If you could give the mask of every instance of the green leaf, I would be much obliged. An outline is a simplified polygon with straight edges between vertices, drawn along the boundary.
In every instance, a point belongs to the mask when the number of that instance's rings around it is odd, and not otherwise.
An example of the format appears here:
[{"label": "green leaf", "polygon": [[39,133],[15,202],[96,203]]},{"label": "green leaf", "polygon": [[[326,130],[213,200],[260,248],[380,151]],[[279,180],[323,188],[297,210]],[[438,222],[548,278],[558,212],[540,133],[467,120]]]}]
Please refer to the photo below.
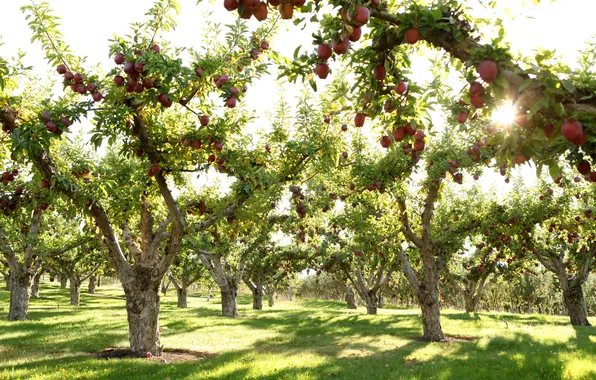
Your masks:
[{"label": "green leaf", "polygon": [[553,161],[549,161],[548,163],[549,169],[549,173],[552,179],[555,180],[557,179],[560,173],[560,168],[557,163],[558,162]]}]

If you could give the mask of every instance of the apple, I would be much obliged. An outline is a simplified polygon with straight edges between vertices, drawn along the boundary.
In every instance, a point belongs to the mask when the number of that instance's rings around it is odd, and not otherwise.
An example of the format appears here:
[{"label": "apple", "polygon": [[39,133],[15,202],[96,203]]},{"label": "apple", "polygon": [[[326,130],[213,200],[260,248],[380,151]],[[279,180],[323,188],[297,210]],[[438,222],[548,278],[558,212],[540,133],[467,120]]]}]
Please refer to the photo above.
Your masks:
[{"label": "apple", "polygon": [[416,140],[413,145],[414,152],[415,151],[423,151],[425,147],[425,141],[423,140]]},{"label": "apple", "polygon": [[74,78],[74,74],[70,71],[66,71],[64,74],[64,78],[68,81],[72,80]]},{"label": "apple", "polygon": [[83,80],[83,76],[82,75],[77,73],[73,77],[74,82],[78,84],[79,82],[80,84]]},{"label": "apple", "polygon": [[350,41],[346,37],[346,39],[339,41],[332,39],[332,46],[333,50],[336,54],[341,55],[346,54],[350,46]]},{"label": "apple", "polygon": [[391,137],[386,135],[385,135],[380,138],[380,143],[383,148],[388,148],[391,144]]},{"label": "apple", "polygon": [[410,28],[406,30],[405,35],[405,41],[409,44],[414,44],[419,41],[421,36],[419,30],[415,28]]},{"label": "apple", "polygon": [[405,132],[409,135],[413,136],[415,134],[416,130],[412,128],[411,124],[409,123],[408,122],[405,126]]},{"label": "apple", "polygon": [[342,157],[345,159],[347,159],[349,155],[348,156],[348,152],[344,151],[343,153],[342,151]]},{"label": "apple", "polygon": [[564,137],[569,141],[577,145],[582,145],[577,143],[582,140],[582,135],[584,135],[583,126],[579,121],[575,120],[568,120],[563,123],[561,128],[561,132]]},{"label": "apple", "polygon": [[58,130],[58,128],[55,122],[53,121],[49,121],[44,124],[49,132],[56,133]]},{"label": "apple", "polygon": [[235,0],[224,0],[224,8],[229,11],[233,11],[237,9],[239,5],[237,1]]},{"label": "apple", "polygon": [[370,10],[362,5],[358,5],[355,10],[357,12],[353,15],[352,20],[357,26],[361,26],[367,24],[370,18]]},{"label": "apple", "polygon": [[40,184],[41,188],[50,188],[50,183],[46,180],[42,180]]},{"label": "apple", "polygon": [[124,65],[123,70],[126,74],[130,74],[135,73],[135,64],[132,62],[126,62]]},{"label": "apple", "polygon": [[341,127],[341,129],[344,133],[345,132],[348,130],[348,126],[345,124],[344,123]]},{"label": "apple", "polygon": [[316,66],[315,71],[316,75],[321,79],[326,79],[329,73],[329,66],[325,63],[318,63]]},{"label": "apple", "polygon": [[44,111],[41,116],[44,122],[47,122],[51,120],[52,116],[52,114],[48,111]]},{"label": "apple", "polygon": [[219,152],[221,152],[223,149],[223,143],[219,141],[216,141],[213,145],[214,149]]},{"label": "apple", "polygon": [[544,127],[543,131],[546,137],[550,139],[552,135],[553,130],[554,132],[555,127],[553,124],[549,124]]},{"label": "apple", "polygon": [[461,124],[466,123],[468,117],[468,113],[466,112],[460,112],[457,116],[456,118],[457,122]]},{"label": "apple", "polygon": [[154,83],[152,79],[153,78],[144,78],[142,82],[142,84],[145,89],[149,89],[154,87]]},{"label": "apple", "polygon": [[331,57],[332,53],[332,49],[330,45],[326,44],[319,44],[317,48],[317,54],[319,59],[325,61],[329,59]]},{"label": "apple", "polygon": [[371,7],[376,9],[380,4],[380,0],[371,0],[370,3],[370,5]]},{"label": "apple", "polygon": [[201,149],[202,145],[202,144],[201,140],[193,140],[191,144],[193,148],[193,149],[197,150]]},{"label": "apple", "polygon": [[403,140],[405,136],[406,132],[406,131],[404,127],[396,127],[392,132],[393,139],[398,142]]},{"label": "apple", "polygon": [[583,160],[579,162],[577,166],[577,170],[583,175],[586,175],[590,173],[591,171],[591,167],[590,163],[584,160]]},{"label": "apple", "polygon": [[352,31],[349,36],[349,40],[353,42],[354,42],[358,41],[361,37],[362,35],[362,31],[361,27],[357,26],[356,26],[354,27],[353,27]]},{"label": "apple", "polygon": [[373,73],[375,80],[379,81],[383,81],[386,77],[386,69],[384,65],[382,64],[374,67],[373,72]]},{"label": "apple", "polygon": [[59,64],[61,65],[58,65],[56,69],[59,74],[61,74],[61,75],[66,73],[67,69],[67,67],[63,64]]},{"label": "apple", "polygon": [[291,19],[293,16],[293,12],[294,8],[290,2],[284,2],[279,5],[279,12],[282,19]]},{"label": "apple", "polygon": [[497,65],[494,61],[490,60],[485,60],[479,64],[478,69],[479,74],[482,79],[487,83],[492,83],[496,79],[498,71]]},{"label": "apple", "polygon": [[62,117],[61,116],[60,121],[65,127],[69,127],[71,124],[70,120],[66,117]]},{"label": "apple", "polygon": [[119,87],[123,85],[125,81],[123,77],[119,75],[118,75],[114,77],[114,83]]},{"label": "apple", "polygon": [[471,104],[476,108],[479,109],[484,107],[485,103],[482,97],[476,96],[472,96],[470,99]]},{"label": "apple", "polygon": [[479,96],[483,95],[484,91],[484,88],[482,84],[478,82],[474,81],[476,82],[471,83],[470,88],[470,95],[475,96]]},{"label": "apple", "polygon": [[425,135],[424,131],[420,130],[416,130],[414,137],[416,141],[419,141],[424,139]]},{"label": "apple", "polygon": [[202,115],[200,118],[200,122],[201,126],[206,126],[208,125],[210,120],[209,116],[205,115]]},{"label": "apple", "polygon": [[270,46],[270,44],[266,41],[262,41],[260,44],[260,48],[263,50],[269,50]]},{"label": "apple", "polygon": [[229,108],[235,108],[237,104],[237,99],[234,97],[230,97],[226,99],[225,105]]},{"label": "apple", "polygon": [[291,0],[292,5],[295,7],[303,7],[306,2],[306,0]]},{"label": "apple", "polygon": [[354,121],[355,127],[363,127],[366,118],[366,114],[361,113],[357,113],[355,116]]},{"label": "apple", "polygon": [[103,98],[103,97],[102,93],[98,92],[96,92],[92,94],[92,97],[95,102],[100,102]]},{"label": "apple", "polygon": [[114,62],[119,65],[125,62],[125,57],[123,53],[117,53],[114,58]]},{"label": "apple", "polygon": [[200,67],[196,69],[195,68],[195,72],[198,78],[202,77],[204,70],[204,68]]},{"label": "apple", "polygon": [[400,95],[404,94],[407,90],[407,86],[406,82],[402,81],[399,81],[397,86],[396,89],[396,93]]}]

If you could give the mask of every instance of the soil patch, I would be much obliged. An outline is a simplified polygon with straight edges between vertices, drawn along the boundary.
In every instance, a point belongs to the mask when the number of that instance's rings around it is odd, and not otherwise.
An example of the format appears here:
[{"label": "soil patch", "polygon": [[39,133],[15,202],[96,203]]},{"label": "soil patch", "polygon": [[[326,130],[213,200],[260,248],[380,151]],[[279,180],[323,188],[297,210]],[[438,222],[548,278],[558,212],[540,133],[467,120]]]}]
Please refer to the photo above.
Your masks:
[{"label": "soil patch", "polygon": [[148,358],[145,355],[133,352],[129,349],[121,348],[107,348],[102,351],[92,354],[93,357],[100,359],[112,360],[113,359],[120,359],[137,358],[166,364],[171,363],[194,361],[207,357],[215,355],[213,354],[205,352],[180,349],[167,349],[163,351],[161,356],[152,356]]}]

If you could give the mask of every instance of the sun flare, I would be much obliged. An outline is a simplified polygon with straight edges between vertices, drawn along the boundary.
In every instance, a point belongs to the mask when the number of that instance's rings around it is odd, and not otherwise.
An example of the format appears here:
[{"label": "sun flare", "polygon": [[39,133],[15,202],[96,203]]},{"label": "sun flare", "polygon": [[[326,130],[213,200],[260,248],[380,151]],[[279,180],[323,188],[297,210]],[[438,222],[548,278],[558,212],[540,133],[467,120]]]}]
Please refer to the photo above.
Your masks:
[{"label": "sun flare", "polygon": [[493,113],[492,118],[493,121],[501,125],[508,125],[512,124],[515,119],[516,114],[514,106],[511,104],[505,104],[499,108]]}]

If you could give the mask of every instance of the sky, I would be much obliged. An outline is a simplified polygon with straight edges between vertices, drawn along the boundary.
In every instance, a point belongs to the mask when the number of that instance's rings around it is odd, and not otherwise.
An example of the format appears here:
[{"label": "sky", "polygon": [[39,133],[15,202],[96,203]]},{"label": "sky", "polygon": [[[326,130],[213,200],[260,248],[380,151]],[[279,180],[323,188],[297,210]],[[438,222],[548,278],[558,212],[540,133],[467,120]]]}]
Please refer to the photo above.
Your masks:
[{"label": "sky", "polygon": [[[520,7],[524,0],[498,0],[498,10],[489,10],[483,7],[489,0],[467,2],[473,15],[494,19],[498,17],[503,18],[513,52],[529,54],[539,46],[557,51],[568,64],[572,65],[585,41],[596,34],[596,24],[593,19],[596,3],[590,0],[543,0],[538,6]],[[119,0],[49,0],[50,5],[61,18],[61,29],[67,42],[75,53],[86,57],[89,64],[101,63],[106,71],[114,65],[107,51],[108,41],[114,33],[121,36],[129,31],[129,22],[145,20],[144,12],[153,4],[151,0],[124,1]],[[19,48],[26,53],[25,64],[33,66],[39,74],[44,75],[50,68],[44,60],[39,44],[30,42],[31,35],[20,7],[30,1],[20,0],[1,0],[3,20],[0,24],[0,35],[4,44],[0,49],[0,55],[6,57],[15,56]],[[197,4],[197,0],[180,0],[181,14],[177,17],[178,27],[168,37],[176,46],[200,46],[201,25],[205,12],[211,12],[210,19],[226,24],[235,22],[236,13],[227,12],[223,7],[223,1],[210,2],[205,0]],[[271,42],[271,48],[290,58],[298,45],[310,47],[312,43],[311,33],[317,29],[313,23],[301,31],[289,21],[283,21],[279,32]],[[279,95],[280,85],[272,75],[257,82],[249,90],[244,102],[249,109],[259,110],[260,115],[273,108]],[[413,68],[413,77],[423,79],[426,71],[423,57],[415,57]],[[299,94],[301,86],[283,84],[284,94],[291,100]],[[503,179],[490,175],[483,177],[487,187]],[[529,178],[533,175],[533,169],[526,166],[523,174]],[[252,18],[248,23],[253,29],[259,23]],[[331,80],[319,81],[319,89]],[[525,3],[532,4],[532,0],[526,0]]]}]

